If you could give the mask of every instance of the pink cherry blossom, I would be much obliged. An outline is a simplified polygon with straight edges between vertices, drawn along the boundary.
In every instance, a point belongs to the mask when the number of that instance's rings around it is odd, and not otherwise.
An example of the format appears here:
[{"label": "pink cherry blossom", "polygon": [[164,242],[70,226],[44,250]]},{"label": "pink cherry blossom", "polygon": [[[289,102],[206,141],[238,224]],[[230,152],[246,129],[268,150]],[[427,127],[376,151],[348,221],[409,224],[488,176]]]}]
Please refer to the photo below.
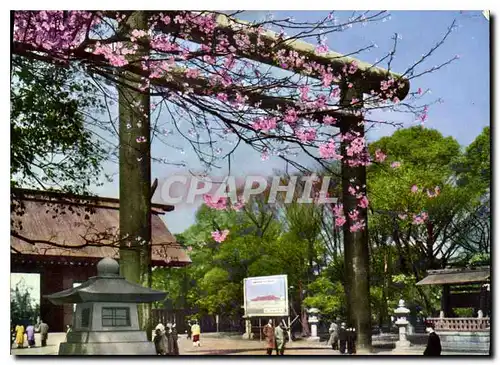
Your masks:
[{"label": "pink cherry blossom", "polygon": [[336,150],[335,143],[333,139],[330,139],[330,141],[319,145],[319,151],[320,157],[326,159],[331,159],[340,160],[344,157],[340,155],[336,152]]},{"label": "pink cherry blossom", "polygon": [[344,214],[343,208],[343,204],[339,203],[337,204],[335,204],[332,208],[333,212],[335,216],[340,216]]},{"label": "pink cherry blossom", "polygon": [[213,209],[219,210],[223,210],[227,208],[227,197],[220,197],[216,200],[215,201],[213,196],[212,198],[212,195],[207,194],[203,196],[204,201],[207,206]]},{"label": "pink cherry blossom", "polygon": [[219,231],[215,231],[211,232],[211,235],[214,240],[219,243],[225,241],[230,231],[226,229],[227,230]]},{"label": "pink cherry blossom", "polygon": [[381,163],[382,162],[386,159],[387,156],[379,149],[378,148],[375,152],[375,159],[376,161]]},{"label": "pink cherry blossom", "polygon": [[142,136],[140,136],[136,138],[136,142],[138,143],[142,143],[146,142],[146,137]]},{"label": "pink cherry blossom", "polygon": [[407,218],[407,214],[398,214],[398,216],[401,220],[405,220]]},{"label": "pink cherry blossom", "polygon": [[359,137],[357,137],[353,139],[349,145],[346,150],[346,154],[351,157],[361,153],[365,148],[365,142],[366,144],[365,138]]},{"label": "pink cherry blossom", "polygon": [[337,86],[337,88],[333,89],[330,95],[331,98],[338,98],[340,95],[340,90]]},{"label": "pink cherry blossom", "polygon": [[314,141],[316,137],[316,129],[312,128],[304,128],[297,130],[295,133],[298,138],[303,142],[307,142]]},{"label": "pink cherry blossom", "polygon": [[354,210],[350,212],[349,211],[349,215],[348,213],[350,219],[354,221],[356,221],[358,219],[359,215],[359,211],[358,210]]},{"label": "pink cherry blossom", "polygon": [[310,87],[306,85],[305,86],[301,86],[297,89],[299,89],[300,97],[301,101],[307,101],[309,100],[308,96],[310,89]]},{"label": "pink cherry blossom", "polygon": [[135,41],[136,39],[141,38],[147,36],[147,32],[146,32],[143,30],[133,29],[135,30],[132,30],[130,39],[132,40],[130,41]]},{"label": "pink cherry blossom", "polygon": [[315,49],[316,53],[321,54],[329,52],[327,51],[329,50],[327,45],[325,44],[321,44],[315,47],[317,48]]},{"label": "pink cherry blossom", "polygon": [[295,124],[296,123],[298,119],[298,115],[296,110],[291,108],[288,108],[285,113],[284,120],[287,123],[291,125]]},{"label": "pink cherry blossom", "polygon": [[340,215],[342,216],[337,216],[335,219],[335,224],[337,227],[341,227],[346,223],[346,219],[344,215]]},{"label": "pink cherry blossom", "polygon": [[413,193],[417,193],[418,191],[419,190],[417,185],[413,185],[411,188],[411,192]]},{"label": "pink cherry blossom", "polygon": [[357,62],[353,61],[350,66],[348,72],[350,74],[354,74],[358,70],[358,66]]},{"label": "pink cherry blossom", "polygon": [[223,101],[224,102],[228,100],[228,98],[227,94],[223,93],[218,93],[216,96],[216,97],[219,101]]},{"label": "pink cherry blossom", "polygon": [[232,209],[237,211],[241,210],[244,206],[245,205],[245,201],[242,195],[237,197],[237,202],[233,203],[231,207],[232,207]]},{"label": "pink cherry blossom", "polygon": [[364,209],[366,209],[368,207],[369,203],[369,201],[367,197],[366,196],[362,196],[358,202],[358,206]]},{"label": "pink cherry blossom", "polygon": [[355,232],[364,230],[365,225],[365,221],[364,220],[360,220],[355,222],[350,226],[350,232]]},{"label": "pink cherry blossom", "polygon": [[414,215],[413,222],[413,224],[418,225],[424,224],[427,219],[428,221],[428,213],[424,212],[419,213],[421,214]]},{"label": "pink cherry blossom", "polygon": [[323,123],[326,125],[335,125],[337,121],[337,119],[331,116],[327,115],[323,117]]},{"label": "pink cherry blossom", "polygon": [[323,86],[326,87],[330,86],[333,81],[333,74],[330,72],[325,72],[324,74],[323,72],[322,78]]},{"label": "pink cherry blossom", "polygon": [[186,71],[186,77],[189,78],[194,78],[192,79],[198,78],[198,77],[200,73],[199,69],[192,68],[188,68]]},{"label": "pink cherry blossom", "polygon": [[266,117],[264,118],[257,118],[253,121],[252,126],[253,128],[257,130],[261,130],[267,132],[271,130],[276,128],[277,122],[277,118],[271,117]]},{"label": "pink cherry blossom", "polygon": [[401,163],[397,161],[396,161],[391,164],[391,168],[395,169],[400,167],[401,165]]}]

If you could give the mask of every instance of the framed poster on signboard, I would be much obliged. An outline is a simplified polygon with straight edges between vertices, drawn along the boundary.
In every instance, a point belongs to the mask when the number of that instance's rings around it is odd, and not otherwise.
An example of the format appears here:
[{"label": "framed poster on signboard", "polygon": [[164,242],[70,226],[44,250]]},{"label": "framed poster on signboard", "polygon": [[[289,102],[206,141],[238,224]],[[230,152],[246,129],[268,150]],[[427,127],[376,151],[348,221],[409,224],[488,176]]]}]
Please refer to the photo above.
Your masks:
[{"label": "framed poster on signboard", "polygon": [[274,275],[276,276],[253,277],[244,279],[244,308],[246,317],[270,317],[274,316],[281,317],[289,316],[287,275]]}]

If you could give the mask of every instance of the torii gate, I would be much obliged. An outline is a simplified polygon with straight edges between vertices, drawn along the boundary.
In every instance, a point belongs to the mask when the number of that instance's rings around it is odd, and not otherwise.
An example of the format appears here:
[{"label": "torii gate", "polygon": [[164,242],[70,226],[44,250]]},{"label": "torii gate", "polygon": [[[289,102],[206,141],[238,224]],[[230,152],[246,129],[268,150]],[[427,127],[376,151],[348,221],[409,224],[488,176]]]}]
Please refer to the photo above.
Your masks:
[{"label": "torii gate", "polygon": [[[120,200],[127,204],[120,204],[120,231],[122,235],[138,233],[147,240],[150,238],[150,211],[151,197],[150,148],[149,144],[143,144],[139,150],[129,142],[138,136],[148,135],[150,127],[149,118],[133,131],[126,127],[130,120],[137,120],[136,114],[149,114],[149,96],[137,91],[122,88],[120,94],[120,186]],[[355,232],[350,231],[350,218],[346,216],[347,221],[343,228],[345,264],[347,277],[346,284],[350,325],[355,327],[358,335],[357,346],[358,352],[371,352],[371,316],[369,297],[369,267],[368,234],[367,229]],[[409,92],[409,81],[400,75],[355,59],[332,52],[316,54],[314,45],[298,40],[280,42],[279,48],[289,51],[293,51],[337,72],[354,61],[358,64],[358,70],[352,77],[354,86],[350,89],[341,84],[341,106],[349,106],[354,97],[361,101],[364,93],[380,90],[381,82],[391,77],[403,84],[394,94],[402,101]],[[353,179],[366,193],[366,166],[349,166],[344,157],[341,168],[343,205],[345,210],[358,209],[360,218],[367,222],[367,208],[357,208],[357,198],[348,193],[349,184]],[[182,91],[187,83],[194,94],[201,94],[209,82],[201,77],[187,79],[182,72],[173,70],[167,79],[153,79],[150,83]],[[325,113],[337,118],[341,133],[356,132],[361,137],[365,136],[364,124],[360,122],[364,117],[355,111],[330,110]],[[289,100],[235,89],[251,100],[261,102],[260,109],[273,109],[293,104]],[[231,36],[245,27],[246,22],[219,15],[216,20],[218,32]],[[133,29],[147,29],[147,19],[151,12],[143,11],[131,12],[127,24]],[[236,50],[239,56],[278,67],[270,56],[243,50]],[[196,30],[188,31],[189,41],[203,44],[209,41],[204,34]],[[260,35],[260,40],[270,47],[278,40],[278,35],[270,30]],[[129,101],[124,103],[123,95],[139,101],[142,106],[140,113],[130,107]],[[139,66],[127,68],[138,78],[146,73]],[[174,23],[160,27],[166,33],[175,32],[180,36]],[[345,149],[348,142],[343,141],[341,145],[342,154],[345,158]],[[148,276],[143,270],[148,261],[146,257],[141,266],[141,271]],[[139,59],[142,52],[137,52],[131,59]],[[163,12],[173,18],[177,12]],[[304,69],[296,68],[292,71],[303,73]],[[307,75],[318,78],[317,74]]]}]

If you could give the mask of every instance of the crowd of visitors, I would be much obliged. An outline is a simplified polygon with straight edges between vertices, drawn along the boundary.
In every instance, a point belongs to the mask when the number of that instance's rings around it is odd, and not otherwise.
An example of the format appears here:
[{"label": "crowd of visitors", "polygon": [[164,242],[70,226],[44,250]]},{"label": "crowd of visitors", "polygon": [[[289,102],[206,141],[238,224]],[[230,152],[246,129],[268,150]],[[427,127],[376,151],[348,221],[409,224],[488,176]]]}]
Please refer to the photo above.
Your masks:
[{"label": "crowd of visitors", "polygon": [[36,346],[35,333],[40,333],[41,347],[47,346],[49,326],[39,318],[37,318],[35,325],[29,320],[16,324],[16,326],[11,328],[11,347],[14,342],[17,348],[24,348],[27,341],[28,348],[32,348]]}]

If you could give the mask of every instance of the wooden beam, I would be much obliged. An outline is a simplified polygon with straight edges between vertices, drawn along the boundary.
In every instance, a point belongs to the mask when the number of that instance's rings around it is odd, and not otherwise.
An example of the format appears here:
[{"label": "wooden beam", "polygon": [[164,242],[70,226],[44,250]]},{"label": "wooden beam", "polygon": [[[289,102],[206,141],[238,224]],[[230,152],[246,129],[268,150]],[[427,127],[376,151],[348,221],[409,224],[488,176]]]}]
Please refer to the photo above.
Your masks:
[{"label": "wooden beam", "polygon": [[[308,59],[326,67],[331,67],[334,73],[339,73],[347,65],[356,62],[359,70],[352,76],[361,80],[360,85],[362,92],[368,93],[372,90],[379,91],[382,82],[391,77],[402,82],[404,86],[396,91],[397,96],[401,101],[407,96],[410,86],[409,80],[401,75],[342,54],[331,51],[321,54],[316,53],[315,48],[312,44],[297,39],[281,40],[276,32],[266,30],[261,33],[259,39],[265,46],[248,50],[243,50],[239,47],[235,47],[237,56],[243,57],[266,64],[281,68],[273,57],[273,53],[280,50],[293,51]],[[228,37],[228,41],[234,45],[233,35],[244,32],[249,37],[251,44],[257,44],[258,38],[255,27],[252,23],[229,17],[220,13],[216,18],[216,29],[218,34],[224,34]],[[186,31],[187,35],[186,40],[201,44],[212,42],[212,37],[194,27],[190,31]],[[158,22],[158,29],[166,33],[172,33],[181,38],[180,26],[172,21],[167,25]],[[181,12],[164,12],[173,19]],[[304,68],[295,67],[293,71],[305,74]],[[313,72],[306,75],[319,78],[319,74]],[[262,49],[267,49],[270,53],[264,53]],[[155,12],[148,12],[152,16]]]}]

